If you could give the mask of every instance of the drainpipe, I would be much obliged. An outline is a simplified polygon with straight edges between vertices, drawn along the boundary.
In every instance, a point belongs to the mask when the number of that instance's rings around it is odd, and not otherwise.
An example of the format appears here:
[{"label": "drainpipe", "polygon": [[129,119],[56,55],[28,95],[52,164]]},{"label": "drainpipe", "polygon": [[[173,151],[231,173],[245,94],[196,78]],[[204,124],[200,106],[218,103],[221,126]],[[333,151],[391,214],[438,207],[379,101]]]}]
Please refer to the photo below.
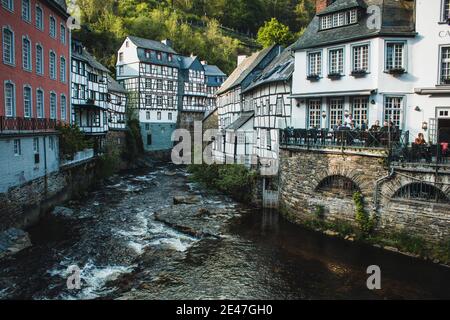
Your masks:
[{"label": "drainpipe", "polygon": [[374,207],[376,211],[378,211],[379,203],[378,205],[379,192],[379,188],[382,182],[393,177],[395,173],[395,170],[392,166],[388,175],[377,180],[374,192]]}]

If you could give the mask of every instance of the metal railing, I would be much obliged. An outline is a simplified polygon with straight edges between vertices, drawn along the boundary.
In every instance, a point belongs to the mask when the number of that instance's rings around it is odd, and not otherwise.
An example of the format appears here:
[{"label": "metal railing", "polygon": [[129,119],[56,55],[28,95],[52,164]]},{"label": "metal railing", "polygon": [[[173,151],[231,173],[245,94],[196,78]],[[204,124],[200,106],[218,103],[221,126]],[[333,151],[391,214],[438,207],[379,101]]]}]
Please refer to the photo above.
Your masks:
[{"label": "metal railing", "polygon": [[292,146],[302,146],[307,148],[320,147],[353,147],[366,148],[389,149],[393,147],[400,147],[409,145],[409,132],[400,130],[386,131],[372,131],[350,130],[307,129],[285,129],[280,131],[280,145],[285,147]]},{"label": "metal railing", "polygon": [[61,123],[59,120],[49,119],[28,118],[18,117],[10,117],[0,116],[0,133],[7,133],[11,132],[18,133],[30,132],[39,131],[52,131],[56,129]]}]

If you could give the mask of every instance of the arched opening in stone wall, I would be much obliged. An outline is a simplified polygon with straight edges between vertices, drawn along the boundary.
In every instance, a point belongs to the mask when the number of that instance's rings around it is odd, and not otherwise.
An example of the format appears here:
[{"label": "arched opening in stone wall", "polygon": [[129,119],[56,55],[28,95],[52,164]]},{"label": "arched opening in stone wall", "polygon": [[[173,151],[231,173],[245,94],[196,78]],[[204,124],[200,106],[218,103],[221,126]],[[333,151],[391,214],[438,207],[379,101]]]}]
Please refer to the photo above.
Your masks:
[{"label": "arched opening in stone wall", "polygon": [[353,196],[354,193],[360,191],[360,189],[356,183],[351,179],[344,176],[338,175],[333,175],[327,177],[321,181],[315,191],[321,192],[332,193],[338,195]]},{"label": "arched opening in stone wall", "polygon": [[418,201],[443,203],[450,204],[450,199],[446,196],[444,192],[435,186],[428,183],[422,182],[417,182],[406,185],[399,189],[395,194],[393,198],[401,199],[405,199]]}]

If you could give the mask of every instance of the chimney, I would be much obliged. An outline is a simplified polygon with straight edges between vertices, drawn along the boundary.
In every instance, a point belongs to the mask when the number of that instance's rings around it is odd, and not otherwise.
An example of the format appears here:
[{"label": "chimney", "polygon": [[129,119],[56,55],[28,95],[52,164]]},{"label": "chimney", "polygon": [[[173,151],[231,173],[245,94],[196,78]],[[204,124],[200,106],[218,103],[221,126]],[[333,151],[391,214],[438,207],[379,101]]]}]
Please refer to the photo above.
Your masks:
[{"label": "chimney", "polygon": [[248,57],[245,55],[238,55],[237,60],[237,64],[238,66]]},{"label": "chimney", "polygon": [[206,60],[202,60],[204,61],[201,61],[201,64],[205,66],[205,65],[209,65],[208,64]]},{"label": "chimney", "polygon": [[316,14],[321,12],[322,11],[334,2],[334,0],[315,0],[316,2]]},{"label": "chimney", "polygon": [[168,39],[165,39],[160,42],[171,48],[173,48],[173,44],[172,40]]}]

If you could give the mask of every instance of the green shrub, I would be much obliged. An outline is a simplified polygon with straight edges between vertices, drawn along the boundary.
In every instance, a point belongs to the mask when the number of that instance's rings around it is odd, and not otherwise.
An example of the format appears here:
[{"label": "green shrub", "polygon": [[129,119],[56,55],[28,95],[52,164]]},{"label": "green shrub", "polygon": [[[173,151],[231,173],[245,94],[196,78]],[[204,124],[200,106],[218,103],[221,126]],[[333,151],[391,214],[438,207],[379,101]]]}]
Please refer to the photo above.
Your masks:
[{"label": "green shrub", "polygon": [[120,155],[118,149],[108,148],[104,154],[100,156],[98,160],[97,173],[98,178],[102,179],[105,178],[112,176],[113,174],[119,170],[120,164]]},{"label": "green shrub", "polygon": [[60,132],[59,142],[60,152],[61,158],[68,159],[72,158],[76,153],[85,149],[93,147],[92,142],[86,139],[84,133],[80,130],[78,126],[65,124],[57,127],[56,129]]},{"label": "green shrub", "polygon": [[362,232],[367,235],[371,233],[373,230],[375,226],[375,219],[371,217],[370,216],[365,210],[364,207],[364,199],[361,193],[360,192],[356,192],[353,196],[353,200],[356,206],[355,219],[359,226]]}]

